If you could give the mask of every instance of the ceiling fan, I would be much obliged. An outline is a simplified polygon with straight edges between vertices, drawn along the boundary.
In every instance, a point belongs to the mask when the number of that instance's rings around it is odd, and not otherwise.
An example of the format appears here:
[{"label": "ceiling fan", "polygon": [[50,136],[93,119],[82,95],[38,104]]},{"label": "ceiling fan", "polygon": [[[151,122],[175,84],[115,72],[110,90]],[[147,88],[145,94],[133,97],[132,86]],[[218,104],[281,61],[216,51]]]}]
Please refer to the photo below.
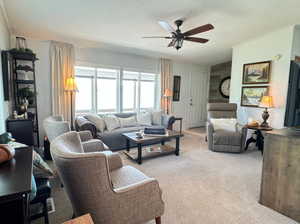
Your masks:
[{"label": "ceiling fan", "polygon": [[191,36],[214,29],[214,26],[211,24],[206,24],[182,33],[180,29],[181,24],[182,26],[183,20],[177,20],[174,22],[177,27],[176,31],[171,25],[164,21],[158,21],[159,25],[167,31],[171,33],[171,36],[154,36],[142,37],[145,38],[158,38],[171,39],[171,41],[168,46],[169,47],[173,47],[177,49],[178,50],[182,47],[184,39],[185,40],[200,43],[205,43],[209,41],[208,39],[201,38],[195,37],[191,37]]}]

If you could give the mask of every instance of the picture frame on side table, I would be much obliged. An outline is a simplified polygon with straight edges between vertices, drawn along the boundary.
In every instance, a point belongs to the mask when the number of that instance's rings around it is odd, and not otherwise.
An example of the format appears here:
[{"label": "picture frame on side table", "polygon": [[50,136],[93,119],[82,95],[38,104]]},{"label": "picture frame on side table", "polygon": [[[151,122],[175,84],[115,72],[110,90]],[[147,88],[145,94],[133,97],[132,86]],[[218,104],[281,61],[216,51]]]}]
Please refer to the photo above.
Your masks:
[{"label": "picture frame on side table", "polygon": [[271,61],[262,61],[264,62],[260,62],[245,64],[243,66],[243,84],[267,84],[270,82],[271,66]]},{"label": "picture frame on side table", "polygon": [[244,86],[243,88],[242,86],[241,97],[241,106],[246,107],[259,107],[259,104],[263,96],[268,95],[269,89],[269,87],[267,86]]}]

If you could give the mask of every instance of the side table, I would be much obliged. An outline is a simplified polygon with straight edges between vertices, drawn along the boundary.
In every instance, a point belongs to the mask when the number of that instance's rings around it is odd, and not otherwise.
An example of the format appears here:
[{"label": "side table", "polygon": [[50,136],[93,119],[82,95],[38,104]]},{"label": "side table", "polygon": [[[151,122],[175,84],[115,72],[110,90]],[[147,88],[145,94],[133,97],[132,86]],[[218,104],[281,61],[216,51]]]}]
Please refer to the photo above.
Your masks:
[{"label": "side table", "polygon": [[274,129],[270,127],[252,126],[250,126],[246,125],[245,128],[252,130],[254,130],[254,134],[256,135],[256,140],[252,135],[246,142],[245,152],[247,150],[250,143],[255,142],[258,149],[263,155],[264,145],[264,137],[262,133],[262,131],[270,131]]},{"label": "side table", "polygon": [[181,117],[176,117],[174,118],[175,122],[178,121],[180,122],[180,134],[182,134],[182,122],[183,118]]}]

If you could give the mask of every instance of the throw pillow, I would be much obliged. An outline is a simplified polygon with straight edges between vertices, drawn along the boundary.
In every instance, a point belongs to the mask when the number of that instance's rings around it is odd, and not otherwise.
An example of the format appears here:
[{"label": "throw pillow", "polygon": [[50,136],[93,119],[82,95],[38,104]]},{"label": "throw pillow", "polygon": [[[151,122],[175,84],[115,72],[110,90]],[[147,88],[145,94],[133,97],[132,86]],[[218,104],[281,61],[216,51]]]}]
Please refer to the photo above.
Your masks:
[{"label": "throw pillow", "polygon": [[161,125],[162,123],[162,111],[152,111],[152,124],[155,125]]},{"label": "throw pillow", "polygon": [[219,119],[210,119],[210,121],[213,125],[215,131],[218,130],[224,130],[229,131],[236,132],[237,119],[233,118],[221,118]]},{"label": "throw pillow", "polygon": [[102,132],[104,131],[106,126],[105,127],[105,122],[103,118],[102,118],[97,115],[93,114],[89,114],[84,117],[95,125],[98,131]]},{"label": "throw pillow", "polygon": [[151,113],[145,112],[147,113],[141,113],[137,115],[137,118],[138,124],[147,126],[151,126],[152,124],[152,120]]},{"label": "throw pillow", "polygon": [[130,116],[132,117],[124,118],[119,117],[120,126],[122,127],[126,127],[135,126],[137,125],[136,116]]},{"label": "throw pillow", "polygon": [[41,157],[37,152],[33,151],[33,175],[37,178],[51,178],[55,176],[53,171],[52,170],[48,165]]},{"label": "throw pillow", "polygon": [[108,131],[111,131],[117,128],[120,128],[120,122],[118,118],[119,117],[117,117],[114,115],[106,115],[108,116],[104,116],[104,120]]}]

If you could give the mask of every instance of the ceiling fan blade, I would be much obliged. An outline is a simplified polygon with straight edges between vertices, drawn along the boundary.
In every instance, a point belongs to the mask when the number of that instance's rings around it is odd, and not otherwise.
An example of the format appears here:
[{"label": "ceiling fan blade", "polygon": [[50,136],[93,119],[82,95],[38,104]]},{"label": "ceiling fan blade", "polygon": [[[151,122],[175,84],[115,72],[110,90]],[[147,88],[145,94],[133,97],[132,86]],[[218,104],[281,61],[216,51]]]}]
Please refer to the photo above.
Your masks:
[{"label": "ceiling fan blade", "polygon": [[214,26],[211,24],[207,24],[202,26],[201,26],[190,30],[185,32],[185,33],[182,34],[185,36],[190,36],[200,33],[208,31],[214,29]]},{"label": "ceiling fan blade", "polygon": [[172,37],[158,36],[146,36],[141,38],[158,38],[171,39]]},{"label": "ceiling fan blade", "polygon": [[173,39],[168,45],[168,47],[173,47],[175,45],[176,41],[176,39]]},{"label": "ceiling fan blade", "polygon": [[176,31],[171,25],[164,21],[160,21],[158,22],[161,27],[167,31],[171,33],[175,33]]},{"label": "ceiling fan blade", "polygon": [[184,40],[195,42],[201,43],[205,43],[209,41],[210,40],[202,38],[190,37],[185,37]]}]

